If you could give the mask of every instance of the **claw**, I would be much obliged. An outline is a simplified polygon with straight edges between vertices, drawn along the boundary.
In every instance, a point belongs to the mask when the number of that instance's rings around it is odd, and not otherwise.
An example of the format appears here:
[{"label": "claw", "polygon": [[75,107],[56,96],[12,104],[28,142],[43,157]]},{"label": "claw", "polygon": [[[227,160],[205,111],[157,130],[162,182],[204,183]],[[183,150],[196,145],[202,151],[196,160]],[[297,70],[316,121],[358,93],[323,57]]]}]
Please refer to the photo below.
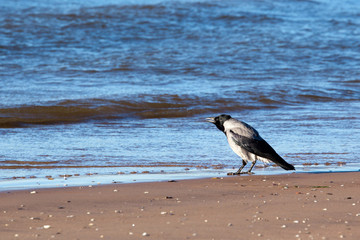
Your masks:
[{"label": "claw", "polygon": [[249,174],[250,175],[254,173],[251,172],[230,172],[226,174],[229,175],[234,175]]},{"label": "claw", "polygon": [[247,171],[248,172],[231,172],[226,174],[230,176],[245,174],[253,175],[255,173],[251,172]]},{"label": "claw", "polygon": [[231,172],[227,173],[227,175],[240,175],[240,173],[234,172]]}]

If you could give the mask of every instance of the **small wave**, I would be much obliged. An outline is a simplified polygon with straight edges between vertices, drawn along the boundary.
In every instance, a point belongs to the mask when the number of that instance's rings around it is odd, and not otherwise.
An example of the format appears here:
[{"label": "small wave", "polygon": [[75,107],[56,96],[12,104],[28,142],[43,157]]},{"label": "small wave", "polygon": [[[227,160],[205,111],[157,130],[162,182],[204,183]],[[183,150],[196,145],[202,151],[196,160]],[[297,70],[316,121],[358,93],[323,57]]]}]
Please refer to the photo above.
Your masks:
[{"label": "small wave", "polygon": [[154,95],[148,94],[132,96],[121,99],[91,99],[67,100],[39,105],[27,105],[5,108],[0,108],[0,128],[8,128],[27,127],[33,125],[46,125],[57,124],[76,123],[94,120],[132,118],[141,118],[145,119],[156,118],[174,118],[189,117],[202,114],[220,113],[229,112],[238,112],[246,110],[267,109],[272,109],[290,105],[309,104],[321,102],[340,102],[357,100],[359,96],[359,92],[343,89],[322,89],[324,90],[299,89],[290,91],[282,90],[272,90],[268,93],[255,89],[251,91],[237,91],[236,94],[229,92],[226,97],[217,94],[200,96],[194,95],[188,95],[166,94]]},{"label": "small wave", "polygon": [[58,161],[27,161],[11,160],[3,160],[5,161],[0,161],[0,165],[6,164],[17,165],[43,165],[56,164],[60,162]]},{"label": "small wave", "polygon": [[347,83],[360,83],[360,80],[349,80],[347,81],[345,82]]},{"label": "small wave", "polygon": [[348,89],[324,89],[322,90],[303,90],[296,95],[295,101],[307,103],[314,102],[338,102],[351,101],[355,100],[359,98],[359,93],[355,91]]},{"label": "small wave", "polygon": [[11,161],[0,161],[0,169],[70,169],[75,168],[80,169],[107,168],[125,168],[129,167],[134,168],[153,168],[154,166],[159,167],[197,167],[199,166],[189,163],[183,163],[181,162],[177,163],[173,162],[167,163],[142,164],[134,164],[112,165],[86,165],[88,164],[82,165],[77,165],[71,164],[67,165],[62,163],[58,161],[51,162],[21,161],[15,161],[9,160]]},{"label": "small wave", "polygon": [[240,12],[242,13],[230,14],[223,14],[215,17],[214,19],[217,20],[231,22],[233,21],[238,23],[243,21],[247,22],[260,23],[276,23],[283,22],[283,19],[282,19],[278,17],[272,16],[265,14],[259,14],[248,12]]},{"label": "small wave", "polygon": [[321,96],[310,94],[301,94],[298,96],[301,100],[302,99],[306,101],[308,100],[316,102],[324,102],[331,101],[332,99],[331,97],[325,96]]},{"label": "small wave", "polygon": [[65,169],[72,168],[111,168],[120,167],[122,166],[112,165],[84,165],[80,166],[76,165],[2,165],[1,164],[0,169],[50,169],[67,168]]},{"label": "small wave", "polygon": [[325,88],[321,90],[310,89],[299,87],[301,88],[279,88],[275,87],[265,92],[263,89],[256,89],[256,88],[251,91],[237,91],[238,94],[244,95],[253,100],[254,102],[261,103],[268,106],[279,106],[290,105],[309,104],[321,102],[325,103],[332,102],[346,102],[357,101],[360,97],[359,92],[355,90],[348,88]]},{"label": "small wave", "polygon": [[7,128],[27,127],[33,125],[44,125],[74,123],[82,122],[91,120],[112,119],[118,119],[128,117],[149,119],[147,118],[175,118],[193,116],[199,114],[238,111],[265,108],[272,108],[277,107],[272,101],[263,99],[257,102],[252,102],[244,104],[237,99],[231,98],[217,98],[213,96],[201,98],[197,96],[183,95],[172,95],[164,94],[159,96],[149,95],[143,95],[137,96],[132,100],[99,99],[71,100],[49,103],[46,105],[30,105],[7,108],[0,109],[0,128]]}]

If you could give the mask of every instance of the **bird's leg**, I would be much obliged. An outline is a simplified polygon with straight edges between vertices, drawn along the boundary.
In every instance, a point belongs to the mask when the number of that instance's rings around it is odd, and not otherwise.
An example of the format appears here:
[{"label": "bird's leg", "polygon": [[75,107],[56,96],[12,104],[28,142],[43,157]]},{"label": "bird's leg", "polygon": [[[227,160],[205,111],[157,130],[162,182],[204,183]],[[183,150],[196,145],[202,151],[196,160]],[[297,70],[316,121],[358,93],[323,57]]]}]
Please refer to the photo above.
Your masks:
[{"label": "bird's leg", "polygon": [[233,173],[233,172],[228,173],[227,175],[239,175],[244,173],[245,172],[241,172],[244,167],[246,166],[247,162],[243,160],[242,161],[243,165],[239,168],[237,172]]},{"label": "bird's leg", "polygon": [[256,163],[257,159],[256,158],[254,162],[252,162],[252,166],[251,164],[249,171],[248,169],[247,174],[253,174],[251,171]]}]

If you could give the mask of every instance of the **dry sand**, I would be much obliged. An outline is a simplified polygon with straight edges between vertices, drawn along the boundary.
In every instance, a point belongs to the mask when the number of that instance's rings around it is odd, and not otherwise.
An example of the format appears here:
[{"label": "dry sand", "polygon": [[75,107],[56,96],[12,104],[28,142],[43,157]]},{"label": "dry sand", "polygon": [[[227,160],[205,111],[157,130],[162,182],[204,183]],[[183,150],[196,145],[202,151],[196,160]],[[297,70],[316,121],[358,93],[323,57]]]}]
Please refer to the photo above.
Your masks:
[{"label": "dry sand", "polygon": [[49,189],[4,192],[0,194],[0,239],[116,239],[343,239],[360,239],[360,172],[347,173],[299,174],[291,174],[271,176],[235,176],[220,178],[166,182],[123,184],[116,184],[103,186]]}]

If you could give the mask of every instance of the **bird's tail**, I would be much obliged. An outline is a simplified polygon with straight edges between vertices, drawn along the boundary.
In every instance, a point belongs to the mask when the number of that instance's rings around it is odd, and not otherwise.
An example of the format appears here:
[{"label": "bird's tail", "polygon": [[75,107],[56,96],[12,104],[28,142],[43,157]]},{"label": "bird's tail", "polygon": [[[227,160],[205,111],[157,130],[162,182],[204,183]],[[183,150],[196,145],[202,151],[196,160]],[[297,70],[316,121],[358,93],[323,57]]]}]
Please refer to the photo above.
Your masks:
[{"label": "bird's tail", "polygon": [[283,169],[288,170],[295,170],[295,167],[292,165],[288,163],[282,158],[279,155],[276,160],[276,164],[283,168]]}]

